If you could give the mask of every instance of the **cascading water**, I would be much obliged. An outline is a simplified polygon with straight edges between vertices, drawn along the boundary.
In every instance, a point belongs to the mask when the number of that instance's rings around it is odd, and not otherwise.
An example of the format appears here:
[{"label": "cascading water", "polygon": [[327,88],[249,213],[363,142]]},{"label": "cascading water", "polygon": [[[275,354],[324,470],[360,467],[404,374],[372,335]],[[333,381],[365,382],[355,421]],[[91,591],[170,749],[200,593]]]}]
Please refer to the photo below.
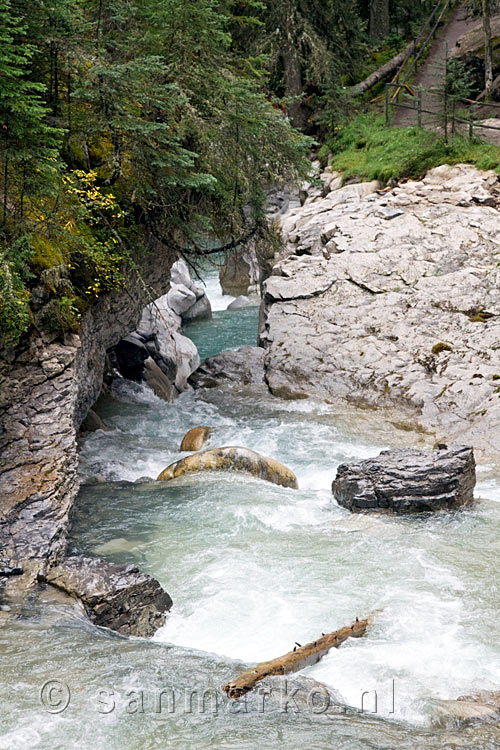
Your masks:
[{"label": "cascading water", "polygon": [[[330,486],[339,462],[375,455],[386,446],[414,443],[417,437],[392,428],[378,415],[311,401],[285,402],[257,389],[222,389],[184,394],[172,405],[158,400],[147,388],[122,381],[101,411],[111,430],[86,437],[81,446],[82,477],[101,477],[83,486],[74,513],[70,552],[98,555],[119,562],[133,562],[156,577],[173,598],[175,604],[165,624],[151,641],[123,638],[93,626],[53,598],[26,608],[24,615],[0,629],[1,682],[9,688],[2,700],[0,750],[18,748],[228,748],[487,748],[500,746],[500,732],[494,725],[477,728],[438,728],[434,723],[436,701],[500,686],[500,627],[497,616],[500,586],[489,566],[500,552],[500,479],[493,469],[480,469],[477,495],[484,499],[471,509],[421,518],[354,516],[335,504]],[[376,610],[375,621],[366,638],[346,643],[304,673],[334,689],[355,711],[333,716],[268,706],[268,710],[232,711],[224,705],[191,706],[185,695],[212,689],[222,698],[220,687],[245,664],[272,658],[291,649],[297,640],[303,643]],[[244,445],[285,463],[298,475],[298,492],[237,475],[194,475],[166,484],[133,484],[139,477],[153,477],[179,456],[180,439],[191,426],[212,425],[209,446]],[[207,274],[207,287],[217,310],[212,321],[193,324],[189,331],[204,356],[255,340],[258,308],[228,311],[213,272]],[[53,706],[40,690],[54,680]],[[70,704],[58,713],[60,696]]]}]

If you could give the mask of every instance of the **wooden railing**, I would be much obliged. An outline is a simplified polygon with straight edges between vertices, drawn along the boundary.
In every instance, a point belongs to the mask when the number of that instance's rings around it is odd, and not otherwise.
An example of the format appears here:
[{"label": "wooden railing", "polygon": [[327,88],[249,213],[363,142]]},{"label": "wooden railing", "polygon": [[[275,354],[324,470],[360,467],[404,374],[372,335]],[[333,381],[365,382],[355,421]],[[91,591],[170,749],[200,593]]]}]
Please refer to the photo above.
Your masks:
[{"label": "wooden railing", "polygon": [[[500,103],[494,103],[472,100],[450,100],[446,97],[444,89],[428,88],[419,87],[413,89],[409,84],[387,83],[385,89],[385,102],[386,124],[390,124],[391,119],[390,114],[391,108],[408,110],[415,113],[415,124],[419,127],[442,125],[446,137],[450,131],[453,133],[457,131],[457,124],[465,126],[460,130],[466,131],[470,139],[478,135],[478,130],[495,130],[500,131],[500,118],[498,125],[486,124],[476,116],[479,112],[486,115],[489,109],[494,111],[495,115],[500,115]],[[438,103],[435,109],[426,109],[425,102],[434,97]],[[399,89],[399,93],[403,92],[405,97],[402,103],[399,97],[391,96],[391,89]],[[466,118],[457,111],[459,107],[469,110]],[[424,115],[430,115],[433,120],[424,122]]]}]

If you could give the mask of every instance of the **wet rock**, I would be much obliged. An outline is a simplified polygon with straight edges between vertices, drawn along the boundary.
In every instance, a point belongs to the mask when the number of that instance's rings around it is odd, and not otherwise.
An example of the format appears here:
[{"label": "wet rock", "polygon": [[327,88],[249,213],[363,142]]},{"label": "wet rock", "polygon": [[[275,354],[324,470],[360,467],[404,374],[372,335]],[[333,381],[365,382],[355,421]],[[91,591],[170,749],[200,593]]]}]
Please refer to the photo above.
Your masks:
[{"label": "wet rock", "polygon": [[93,432],[99,430],[107,431],[110,429],[105,423],[103,419],[92,409],[90,409],[80,428],[80,432]]},{"label": "wet rock", "polygon": [[204,447],[212,428],[205,426],[199,426],[191,429],[187,432],[182,441],[180,447],[180,451],[199,451]]},{"label": "wet rock", "polygon": [[158,397],[168,402],[173,402],[175,395],[175,389],[172,383],[169,379],[153,359],[150,356],[144,363],[144,380],[146,383]]},{"label": "wet rock", "polygon": [[486,723],[498,723],[500,720],[500,712],[499,708],[488,704],[461,698],[457,700],[444,700],[437,702],[433,705],[433,724],[437,726],[451,727],[458,725],[474,725]]},{"label": "wet rock", "polygon": [[206,359],[190,377],[189,382],[195,389],[216,387],[229,383],[234,383],[242,385],[262,385],[264,381],[264,351],[261,347],[244,346],[235,351],[230,350]]},{"label": "wet rock", "polygon": [[120,341],[114,348],[114,353],[117,359],[117,362],[120,373],[126,378],[138,381],[142,380],[144,364],[150,355],[147,348],[141,339],[137,334],[129,334]]},{"label": "wet rock", "polygon": [[242,295],[246,295],[252,280],[252,260],[250,256],[242,250],[235,250],[227,255],[223,265],[220,270],[219,277],[223,293],[234,296]]},{"label": "wet rock", "polygon": [[21,575],[23,574],[23,569],[20,564],[16,561],[11,559],[0,558],[0,577],[7,577]]},{"label": "wet rock", "polygon": [[476,478],[474,454],[471,447],[457,445],[441,450],[400,449],[384,451],[377,457],[349,464],[340,465],[332,485],[334,497],[340,505],[354,512],[371,511],[382,511],[398,513],[410,513],[453,509],[472,504]]},{"label": "wet rock", "polygon": [[244,295],[241,295],[235,298],[227,307],[227,311],[228,310],[238,309],[253,306],[255,303],[249,297]]},{"label": "wet rock", "polygon": [[117,564],[97,558],[74,556],[65,559],[62,563],[48,570],[41,579],[81,601],[90,620],[97,625],[109,628],[122,634],[149,638],[164,624],[166,613],[172,607],[172,600],[157,581],[134,566]]},{"label": "wet rock", "polygon": [[181,316],[187,312],[196,302],[196,294],[189,288],[181,284],[173,284],[171,289],[167,295],[167,299],[168,305],[177,315]]},{"label": "wet rock", "polygon": [[201,295],[192,306],[187,309],[182,315],[183,321],[188,322],[199,319],[206,319],[212,317],[212,310],[210,302],[204,291],[200,289]]},{"label": "wet rock", "polygon": [[196,453],[180,460],[167,467],[158,477],[158,481],[166,481],[193,473],[208,471],[234,471],[246,474],[286,487],[297,489],[298,485],[296,477],[290,469],[273,459],[267,458],[247,448],[229,446]]}]

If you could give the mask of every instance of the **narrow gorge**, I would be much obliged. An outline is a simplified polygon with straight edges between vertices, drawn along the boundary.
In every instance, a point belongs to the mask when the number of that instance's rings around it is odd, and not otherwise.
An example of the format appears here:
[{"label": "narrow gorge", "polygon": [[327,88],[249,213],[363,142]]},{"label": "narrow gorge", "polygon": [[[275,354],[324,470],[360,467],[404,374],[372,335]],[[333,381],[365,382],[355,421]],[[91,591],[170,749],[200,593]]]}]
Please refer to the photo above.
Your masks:
[{"label": "narrow gorge", "polygon": [[116,750],[191,749],[490,750],[500,747],[500,587],[495,572],[500,545],[500,101],[499,19],[493,4],[465,2],[250,0],[51,0],[0,0],[0,691],[0,750]]}]

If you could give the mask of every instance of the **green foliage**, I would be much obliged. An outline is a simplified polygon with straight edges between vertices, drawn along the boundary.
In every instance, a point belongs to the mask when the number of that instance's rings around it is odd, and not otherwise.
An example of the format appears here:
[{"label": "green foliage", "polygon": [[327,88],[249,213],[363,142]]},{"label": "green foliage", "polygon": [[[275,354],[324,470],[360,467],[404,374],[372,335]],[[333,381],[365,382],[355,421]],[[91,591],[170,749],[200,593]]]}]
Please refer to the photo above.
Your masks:
[{"label": "green foliage", "polygon": [[447,72],[445,85],[447,94],[452,101],[455,102],[466,99],[470,96],[473,86],[472,80],[463,60],[459,57],[449,58],[447,65]]},{"label": "green foliage", "polygon": [[22,237],[7,247],[0,244],[0,347],[17,345],[20,335],[28,329],[30,321],[29,301],[30,295],[25,285],[29,280],[30,275],[27,264],[32,254],[29,238]]},{"label": "green foliage", "polygon": [[469,163],[474,164],[480,169],[494,169],[500,173],[500,147],[456,136],[447,143],[434,132],[416,128],[399,128],[385,127],[383,117],[374,118],[371,114],[364,114],[357,117],[328,143],[333,155],[332,168],[342,172],[345,178],[354,177],[371,180],[378,179],[385,182],[402,177],[420,177],[430,168],[443,164]]},{"label": "green foliage", "polygon": [[[56,332],[76,329],[80,313],[101,294],[125,285],[127,269],[144,249],[144,236],[153,235],[167,247],[181,246],[183,252],[195,252],[207,235],[236,241],[260,224],[265,185],[304,176],[308,170],[307,149],[309,141],[293,130],[275,101],[260,90],[264,75],[264,58],[237,48],[231,30],[237,27],[241,34],[251,33],[263,23],[255,14],[264,12],[265,4],[255,0],[161,0],[54,0],[50,3],[32,3],[28,0],[0,0],[0,228],[2,304],[0,325],[5,341],[14,346],[30,324],[29,293],[36,286],[43,290],[44,310],[36,310],[35,323]],[[18,239],[25,238],[27,250],[20,254]]]}]

